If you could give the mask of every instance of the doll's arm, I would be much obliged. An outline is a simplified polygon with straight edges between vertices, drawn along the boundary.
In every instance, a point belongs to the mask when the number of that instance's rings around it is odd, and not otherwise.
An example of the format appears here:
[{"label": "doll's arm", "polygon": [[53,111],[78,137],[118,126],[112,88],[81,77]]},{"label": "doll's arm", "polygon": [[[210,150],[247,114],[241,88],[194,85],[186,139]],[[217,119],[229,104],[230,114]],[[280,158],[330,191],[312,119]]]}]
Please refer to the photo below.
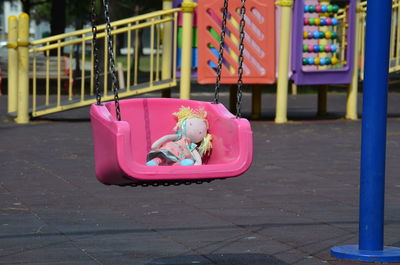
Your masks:
[{"label": "doll's arm", "polygon": [[159,147],[164,143],[168,141],[173,141],[177,140],[179,136],[176,134],[172,134],[170,135],[166,135],[160,138],[153,143],[151,148],[154,150],[155,149],[161,148]]},{"label": "doll's arm", "polygon": [[202,165],[202,161],[201,157],[199,153],[195,148],[192,152],[193,157],[195,160],[194,166],[195,165]]}]

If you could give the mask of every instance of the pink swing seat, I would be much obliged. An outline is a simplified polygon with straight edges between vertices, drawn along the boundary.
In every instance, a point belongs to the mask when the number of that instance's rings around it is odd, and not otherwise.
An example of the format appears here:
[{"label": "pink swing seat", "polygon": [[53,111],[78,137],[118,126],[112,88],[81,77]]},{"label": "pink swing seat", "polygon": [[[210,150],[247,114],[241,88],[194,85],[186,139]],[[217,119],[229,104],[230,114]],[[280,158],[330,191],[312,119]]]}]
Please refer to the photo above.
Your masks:
[{"label": "pink swing seat", "polygon": [[[126,185],[143,182],[162,181],[198,180],[234,177],[242,174],[250,167],[253,155],[253,138],[249,120],[234,117],[222,104],[215,104],[207,102],[177,99],[157,98],[140,99],[119,100],[122,120],[118,121],[115,117],[115,102],[107,102],[100,105],[92,104],[90,112],[94,146],[96,176],[101,183],[111,185]],[[146,166],[146,156],[149,151],[153,142],[164,135],[173,133],[176,120],[172,113],[178,111],[181,106],[195,108],[204,107],[208,114],[207,118],[210,126],[209,133],[213,134],[213,150],[206,164],[198,166]]]}]

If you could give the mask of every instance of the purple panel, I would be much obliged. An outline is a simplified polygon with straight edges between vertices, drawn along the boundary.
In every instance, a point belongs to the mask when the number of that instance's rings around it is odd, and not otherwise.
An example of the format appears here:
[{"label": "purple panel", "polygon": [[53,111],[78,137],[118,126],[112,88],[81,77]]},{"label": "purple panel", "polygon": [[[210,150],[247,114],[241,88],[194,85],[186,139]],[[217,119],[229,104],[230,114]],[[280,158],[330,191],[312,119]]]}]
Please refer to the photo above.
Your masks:
[{"label": "purple panel", "polygon": [[302,57],[303,59],[303,42],[304,12],[305,0],[296,0],[295,3],[293,17],[292,40],[292,50],[291,65],[293,74],[291,78],[298,85],[307,85],[330,84],[347,84],[351,83],[352,71],[353,66],[354,42],[354,37],[356,2],[355,0],[349,0],[348,20],[349,24],[348,31],[346,58],[347,65],[343,68],[339,69],[303,70]]}]

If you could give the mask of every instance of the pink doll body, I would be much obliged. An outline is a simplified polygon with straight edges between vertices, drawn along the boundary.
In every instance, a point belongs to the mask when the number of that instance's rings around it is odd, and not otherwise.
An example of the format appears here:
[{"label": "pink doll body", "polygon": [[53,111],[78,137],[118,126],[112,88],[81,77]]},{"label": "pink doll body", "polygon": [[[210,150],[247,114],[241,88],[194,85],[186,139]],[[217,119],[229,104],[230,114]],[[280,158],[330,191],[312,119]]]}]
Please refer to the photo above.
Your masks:
[{"label": "pink doll body", "polygon": [[211,136],[208,132],[208,123],[206,119],[207,114],[203,109],[193,110],[189,108],[181,107],[180,111],[173,114],[178,117],[178,122],[174,129],[177,133],[169,135],[165,135],[153,143],[152,149],[147,156],[147,165],[151,166],[166,165],[202,165],[202,157],[210,152],[211,148]]}]

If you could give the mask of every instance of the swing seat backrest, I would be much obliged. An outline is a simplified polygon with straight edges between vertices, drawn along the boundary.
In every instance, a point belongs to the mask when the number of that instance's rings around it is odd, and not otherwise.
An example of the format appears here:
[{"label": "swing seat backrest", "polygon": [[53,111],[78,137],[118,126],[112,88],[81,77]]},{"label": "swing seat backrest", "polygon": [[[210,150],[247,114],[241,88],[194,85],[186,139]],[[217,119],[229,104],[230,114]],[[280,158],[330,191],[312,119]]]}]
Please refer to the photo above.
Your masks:
[{"label": "swing seat backrest", "polygon": [[[94,143],[96,175],[99,181],[105,184],[120,185],[143,181],[174,180],[187,180],[225,178],[237,176],[243,173],[250,167],[253,154],[253,138],[249,120],[234,117],[222,104],[213,104],[208,102],[174,99],[153,98],[149,99],[126,99],[120,102],[122,121],[118,121],[115,117],[115,103],[110,101],[101,105],[92,105],[90,110]],[[181,106],[195,108],[202,107],[208,112],[209,130],[213,137],[213,145],[212,152],[205,165],[197,166],[146,166],[146,156],[150,149],[153,142],[165,135],[174,133],[173,129],[177,121],[173,113],[178,111]]]}]

